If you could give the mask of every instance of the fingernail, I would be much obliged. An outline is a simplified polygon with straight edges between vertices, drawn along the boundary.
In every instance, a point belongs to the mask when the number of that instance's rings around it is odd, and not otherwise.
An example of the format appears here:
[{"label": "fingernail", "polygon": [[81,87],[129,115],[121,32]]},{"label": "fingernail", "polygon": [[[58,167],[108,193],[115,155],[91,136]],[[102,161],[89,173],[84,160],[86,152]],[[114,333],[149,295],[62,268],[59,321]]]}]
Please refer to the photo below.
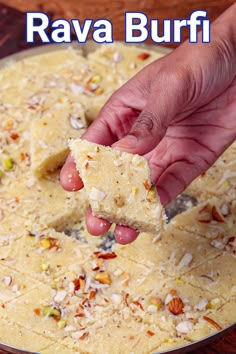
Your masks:
[{"label": "fingernail", "polygon": [[132,152],[136,149],[137,145],[137,138],[135,136],[131,135],[127,135],[127,136],[123,138],[117,142],[112,145],[112,148],[128,152]]}]

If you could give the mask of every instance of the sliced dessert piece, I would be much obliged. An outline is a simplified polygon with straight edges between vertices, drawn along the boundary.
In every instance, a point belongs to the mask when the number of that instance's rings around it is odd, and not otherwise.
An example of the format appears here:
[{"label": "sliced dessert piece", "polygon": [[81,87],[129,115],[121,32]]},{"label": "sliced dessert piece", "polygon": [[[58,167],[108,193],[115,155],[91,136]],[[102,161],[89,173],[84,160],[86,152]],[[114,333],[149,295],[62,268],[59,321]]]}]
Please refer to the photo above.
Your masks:
[{"label": "sliced dessert piece", "polygon": [[230,198],[221,199],[213,198],[183,213],[178,215],[172,220],[172,224],[178,229],[186,231],[192,234],[201,236],[208,239],[212,246],[222,251],[231,252],[235,254],[236,250],[236,202]]},{"label": "sliced dessert piece", "polygon": [[199,287],[202,289],[206,289],[211,292],[228,300],[233,296],[235,296],[236,290],[236,278],[235,267],[236,261],[234,255],[225,253],[213,259],[207,261],[201,265],[187,273],[182,277],[185,281],[190,283],[197,287]]},{"label": "sliced dessert piece", "polygon": [[[0,342],[14,348],[25,351],[39,352],[42,353],[41,349],[50,346],[56,345],[55,342],[33,332],[32,329],[27,329],[23,326],[16,324],[14,318],[14,314],[11,314],[11,319],[5,319],[1,318],[0,335]],[[56,353],[55,352],[50,353]]]},{"label": "sliced dessert piece", "polygon": [[113,43],[115,44],[104,45],[100,46],[96,51],[90,53],[88,56],[89,59],[93,60],[115,69],[123,78],[127,80],[135,74],[144,67],[152,62],[157,59],[161,58],[164,54],[160,52],[148,50],[141,48],[129,45],[130,46],[120,43]]},{"label": "sliced dessert piece", "polygon": [[22,217],[24,217],[28,220],[29,224],[40,224],[44,226],[52,227],[59,231],[67,229],[76,222],[79,221],[84,214],[88,204],[85,191],[83,191],[76,193],[67,192],[62,188],[58,179],[52,180],[43,179],[39,180],[35,177],[29,174],[24,177],[15,178],[15,182],[9,186],[4,186],[3,191],[5,200],[5,204],[9,202],[11,206],[11,211]]},{"label": "sliced dessert piece", "polygon": [[69,140],[69,145],[78,170],[83,181],[86,192],[94,215],[104,218],[117,224],[127,225],[140,231],[148,231],[154,234],[158,233],[164,226],[165,219],[164,210],[160,202],[156,189],[151,180],[151,176],[147,161],[144,157],[123,152],[107,147],[89,142],[81,139]]},{"label": "sliced dessert piece", "polygon": [[93,256],[93,251],[88,244],[80,243],[80,242],[61,233],[58,233],[54,230],[31,225],[31,229],[20,239],[11,244],[1,247],[0,255],[1,257],[0,263],[4,266],[18,271],[42,282],[47,283],[53,282],[55,278],[58,278],[66,272],[71,265],[73,258],[73,263],[80,267]]},{"label": "sliced dessert piece", "polygon": [[70,138],[75,138],[80,136],[84,132],[86,125],[84,114],[84,109],[82,105],[69,100],[64,102],[62,101],[55,109],[44,112],[39,119],[32,121],[30,130],[31,142],[31,167],[33,171],[37,176],[41,176],[48,172],[56,169],[63,164],[69,152],[68,146],[66,142]]},{"label": "sliced dessert piece", "polygon": [[119,255],[144,265],[149,268],[157,270],[162,275],[168,275],[172,277],[178,277],[203,263],[208,259],[214,258],[222,252],[211,245],[210,241],[205,239],[200,236],[176,229],[172,225],[168,225],[166,230],[162,235],[161,239],[154,242],[152,242],[153,237],[147,234],[140,234],[138,238],[130,245],[114,245],[113,250]]}]

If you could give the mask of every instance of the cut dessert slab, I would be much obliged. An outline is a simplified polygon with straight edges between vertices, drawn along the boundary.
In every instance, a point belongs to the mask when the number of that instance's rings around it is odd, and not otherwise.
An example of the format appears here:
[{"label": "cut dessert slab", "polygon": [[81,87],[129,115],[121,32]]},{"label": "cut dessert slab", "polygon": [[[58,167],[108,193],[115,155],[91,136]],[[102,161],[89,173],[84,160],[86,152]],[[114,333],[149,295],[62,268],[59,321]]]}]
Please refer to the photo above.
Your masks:
[{"label": "cut dessert slab", "polygon": [[152,184],[150,172],[147,161],[144,157],[123,152],[107,147],[99,145],[81,139],[69,140],[69,145],[78,170],[83,181],[84,185],[94,215],[104,218],[117,224],[127,225],[140,231],[148,231],[156,235],[163,227],[165,220],[164,210],[160,202],[155,186]]},{"label": "cut dessert slab", "polygon": [[85,192],[81,191],[77,193],[66,192],[62,187],[59,180],[54,180],[38,179],[34,176],[28,174],[27,179],[22,177],[16,178],[13,185],[2,187],[2,191],[5,205],[10,205],[11,211],[20,216],[26,218],[31,225],[40,224],[44,226],[52,227],[59,231],[63,230],[71,226],[83,216],[88,205]]},{"label": "cut dessert slab", "polygon": [[173,225],[168,225],[166,230],[162,234],[160,239],[155,242],[151,242],[153,238],[146,234],[140,234],[138,238],[131,245],[114,245],[113,249],[117,254],[144,265],[149,268],[157,270],[160,274],[178,278],[183,274],[205,262],[207,260],[215,257],[221,253],[221,251],[210,244],[210,241],[203,238],[198,235],[196,235],[176,229]]},{"label": "cut dessert slab", "polygon": [[132,353],[137,354],[141,354],[152,353],[154,348],[155,348],[169,338],[169,333],[165,331],[160,330],[157,324],[150,325],[134,319],[133,317],[125,320],[118,314],[114,314],[114,315],[99,321],[92,326],[86,328],[74,333],[74,338],[68,337],[61,343],[71,348],[74,354],[74,352],[78,351],[82,353],[99,354],[107,353],[120,354],[128,354]]},{"label": "cut dessert slab", "polygon": [[[27,329],[22,326],[18,325],[15,321],[1,318],[0,335],[0,342],[13,347],[17,348],[21,350],[29,351],[38,352],[42,353],[41,349],[46,347],[55,345],[55,342],[35,333],[31,329]],[[14,316],[14,315],[10,317],[12,318]]]},{"label": "cut dessert slab", "polygon": [[195,269],[192,270],[184,275],[183,278],[185,281],[190,283],[197,287],[199,287],[202,289],[206,289],[211,292],[228,300],[233,296],[235,296],[236,290],[236,283],[235,260],[235,256],[231,254],[225,253],[213,259],[207,261]]},{"label": "cut dessert slab", "polygon": [[1,265],[14,269],[33,278],[45,283],[51,283],[65,273],[70,266],[72,262],[77,265],[81,265],[93,257],[93,251],[90,246],[68,237],[62,233],[58,233],[52,229],[42,228],[35,226],[20,239],[9,245],[4,246],[0,248],[1,260],[0,258]]},{"label": "cut dessert slab", "polygon": [[7,267],[0,265],[0,304],[4,307],[5,304],[13,299],[25,294],[31,290],[41,285],[41,283],[24,274],[24,276],[19,272],[13,269],[10,269]]},{"label": "cut dessert slab", "polygon": [[176,216],[172,221],[172,223],[177,229],[184,230],[192,234],[199,235],[210,240],[212,246],[221,250],[225,250],[235,252],[236,245],[234,245],[236,232],[236,201],[230,197],[219,199],[213,198],[183,213]]},{"label": "cut dessert slab", "polygon": [[148,50],[148,51],[143,48],[139,48],[134,46],[128,45],[130,46],[120,43],[116,43],[109,45],[101,45],[96,51],[92,52],[88,55],[89,59],[96,61],[113,69],[122,76],[125,81],[133,76],[144,67],[146,66],[155,60],[160,58],[164,55],[159,52]]},{"label": "cut dessert slab", "polygon": [[218,331],[228,326],[236,323],[236,304],[235,299],[233,299],[226,303],[218,309],[213,309],[208,311],[205,315],[201,317],[191,333],[188,334],[188,339],[192,341],[197,341]]},{"label": "cut dessert slab", "polygon": [[84,115],[84,110],[81,104],[70,101],[65,99],[61,99],[61,102],[57,102],[54,109],[42,113],[39,119],[32,121],[30,130],[31,142],[31,157],[32,165],[31,167],[34,173],[38,176],[44,175],[46,172],[55,170],[63,164],[69,152],[69,151],[66,141],[70,138],[75,138],[79,136],[83,133],[86,126]]}]

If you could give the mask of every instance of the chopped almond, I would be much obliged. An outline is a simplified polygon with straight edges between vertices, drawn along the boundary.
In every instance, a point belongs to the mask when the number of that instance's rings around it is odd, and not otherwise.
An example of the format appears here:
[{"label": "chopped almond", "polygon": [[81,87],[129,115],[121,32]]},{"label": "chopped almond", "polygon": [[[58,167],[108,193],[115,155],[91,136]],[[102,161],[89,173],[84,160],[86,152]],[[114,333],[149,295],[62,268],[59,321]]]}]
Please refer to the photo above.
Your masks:
[{"label": "chopped almond", "polygon": [[112,281],[109,274],[106,272],[98,272],[95,276],[95,280],[96,280],[101,283],[104,284],[108,284],[109,286],[112,282]]},{"label": "chopped almond", "polygon": [[115,258],[118,256],[114,253],[116,252],[110,252],[108,253],[102,253],[98,254],[98,258],[105,259],[105,260]]},{"label": "chopped almond", "polygon": [[212,215],[213,219],[219,222],[223,222],[225,221],[223,216],[220,211],[216,206],[213,206],[212,209]]},{"label": "chopped almond", "polygon": [[41,309],[40,308],[36,308],[32,311],[34,311],[35,315],[40,316],[41,314]]},{"label": "chopped almond", "polygon": [[19,137],[20,136],[16,133],[11,133],[11,135],[10,136],[12,140],[17,140]]},{"label": "chopped almond", "polygon": [[203,316],[203,319],[209,323],[213,326],[218,330],[220,330],[218,331],[222,330],[222,327],[212,319],[206,316]]},{"label": "chopped almond", "polygon": [[96,295],[96,291],[92,290],[89,294],[89,300],[93,299]]},{"label": "chopped almond", "polygon": [[141,310],[144,311],[144,309],[142,305],[139,301],[133,301],[132,303],[137,306],[140,307]]},{"label": "chopped almond", "polygon": [[143,182],[143,184],[146,190],[150,190],[151,186],[148,180],[146,178]]},{"label": "chopped almond", "polygon": [[88,338],[89,334],[90,333],[86,332],[78,339],[83,340],[85,339]]},{"label": "chopped almond", "polygon": [[179,297],[176,297],[172,299],[168,304],[168,309],[171,313],[175,315],[179,315],[179,314],[183,313],[183,309],[184,305],[182,301]]},{"label": "chopped almond", "polygon": [[143,61],[149,58],[150,56],[150,54],[146,52],[142,52],[140,53],[139,53],[137,57],[139,57],[137,58]]},{"label": "chopped almond", "polygon": [[155,333],[150,330],[149,330],[145,333],[147,333],[147,335],[151,337],[155,335]]}]

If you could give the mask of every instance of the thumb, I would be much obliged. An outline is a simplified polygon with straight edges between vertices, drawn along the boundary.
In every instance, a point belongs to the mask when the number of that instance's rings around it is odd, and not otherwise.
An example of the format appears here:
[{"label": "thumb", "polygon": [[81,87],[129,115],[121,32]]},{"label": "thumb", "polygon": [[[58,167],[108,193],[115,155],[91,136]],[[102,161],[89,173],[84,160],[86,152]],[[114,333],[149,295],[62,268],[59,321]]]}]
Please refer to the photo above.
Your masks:
[{"label": "thumb", "polygon": [[158,110],[155,110],[155,106],[151,103],[149,103],[137,118],[130,131],[128,135],[123,138],[112,145],[112,147],[120,150],[132,153],[143,155],[150,151],[161,141],[164,136],[166,132],[167,126],[167,121],[163,119],[159,116]]},{"label": "thumb", "polygon": [[143,155],[153,150],[165,135],[166,131],[172,120],[181,110],[184,104],[183,93],[185,89],[183,84],[183,90],[181,90],[180,80],[178,80],[178,75],[169,75],[169,71],[164,71],[162,74],[158,75],[158,79],[154,79],[152,84],[149,89],[147,102],[143,109],[134,122],[128,134],[124,137],[112,145],[113,148],[132,153]]}]

